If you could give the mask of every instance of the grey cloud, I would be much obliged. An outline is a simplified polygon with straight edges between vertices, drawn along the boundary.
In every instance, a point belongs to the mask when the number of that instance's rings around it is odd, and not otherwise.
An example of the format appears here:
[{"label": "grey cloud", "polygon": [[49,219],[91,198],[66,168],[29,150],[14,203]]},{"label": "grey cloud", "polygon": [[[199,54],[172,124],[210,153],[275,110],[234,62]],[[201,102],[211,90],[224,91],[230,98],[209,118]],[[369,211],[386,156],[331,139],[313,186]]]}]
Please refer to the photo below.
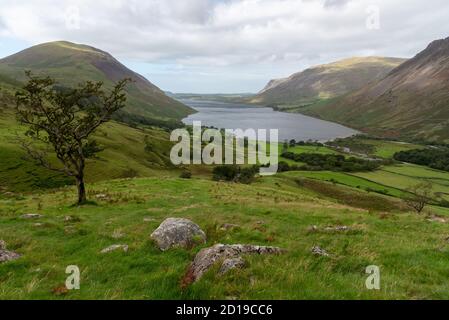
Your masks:
[{"label": "grey cloud", "polygon": [[[2,21],[9,34],[19,39],[34,43],[61,39],[93,45],[110,52],[124,61],[134,61],[184,67],[191,77],[198,76],[197,82],[204,80],[205,88],[212,83],[212,75],[228,82],[231,77],[241,78],[250,72],[253,76],[242,83],[245,87],[238,89],[239,81],[232,81],[237,91],[257,90],[259,85],[270,78],[285,76],[308,66],[356,55],[381,55],[409,57],[425,47],[431,40],[449,36],[449,3],[445,0],[356,0],[191,0],[187,1],[171,0],[114,0],[79,1],[73,0],[60,0],[24,1],[0,0],[0,31]],[[366,8],[376,2],[380,10],[381,30],[367,30],[366,25]],[[72,30],[65,28],[65,8],[73,4],[80,10],[80,29]]]}]

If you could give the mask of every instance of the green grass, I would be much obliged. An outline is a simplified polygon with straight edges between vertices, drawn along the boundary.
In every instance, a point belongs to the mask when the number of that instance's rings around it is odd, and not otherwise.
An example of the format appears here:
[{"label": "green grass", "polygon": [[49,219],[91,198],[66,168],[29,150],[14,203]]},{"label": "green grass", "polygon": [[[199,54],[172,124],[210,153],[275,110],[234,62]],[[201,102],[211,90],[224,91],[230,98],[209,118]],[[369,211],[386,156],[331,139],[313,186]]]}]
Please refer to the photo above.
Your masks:
[{"label": "green grass", "polygon": [[373,155],[379,157],[388,159],[393,158],[394,154],[401,151],[406,151],[416,149],[425,148],[419,145],[407,143],[391,141],[376,140],[366,139],[359,139],[361,143],[365,143],[371,145],[375,147],[375,151]]},{"label": "green grass", "polygon": [[[250,185],[218,183],[206,180],[158,179],[125,179],[89,185],[89,196],[96,200],[95,194],[106,194],[110,200],[101,201],[97,199],[97,205],[78,208],[70,206],[74,201],[74,189],[66,188],[54,192],[0,200],[0,233],[11,249],[23,255],[20,260],[0,265],[0,299],[225,299],[231,297],[244,299],[386,299],[449,298],[447,261],[448,247],[445,239],[448,235],[446,225],[427,222],[424,217],[409,213],[391,212],[386,216],[370,210],[346,206],[301,187],[282,177],[268,177]],[[207,232],[209,246],[215,243],[246,243],[281,246],[289,251],[283,256],[247,256],[248,266],[240,271],[234,271],[222,277],[218,276],[215,268],[197,283],[185,290],[181,289],[180,282],[189,264],[199,249],[159,251],[149,239],[149,235],[166,217],[191,218]],[[81,271],[81,290],[58,296],[52,290],[65,284],[65,268],[69,265],[78,265]],[[382,291],[365,290],[365,267],[373,264],[381,266]],[[343,225],[351,226],[356,232],[342,234],[321,232],[309,233],[309,226]],[[117,252],[104,255],[99,253],[103,248],[116,243],[127,243],[130,247],[129,253]],[[322,258],[311,255],[310,250],[315,245],[319,245],[332,253],[332,258]],[[38,221],[23,220],[18,216],[28,212],[39,212],[45,216]],[[221,231],[219,226],[224,223],[240,224],[240,229],[228,232]],[[118,240],[111,238],[115,230],[125,236]],[[69,215],[78,218],[66,223],[64,217]],[[154,222],[143,222],[144,217],[154,217]],[[442,209],[443,214],[449,216],[449,211]],[[44,225],[35,226],[36,221]]]},{"label": "green grass", "polygon": [[400,198],[407,194],[403,190],[377,183],[367,179],[356,176],[352,174],[326,171],[313,172],[305,171],[298,171],[294,172],[281,173],[281,175],[288,177],[295,178],[306,178],[324,181],[332,182],[338,184],[343,185],[354,188],[372,192],[376,192],[381,194],[385,194]]},{"label": "green grass", "polygon": [[435,170],[407,164],[396,166],[388,166],[380,170],[373,172],[356,173],[353,175],[378,183],[388,186],[404,190],[408,189],[424,181],[431,181],[433,185],[433,191],[441,194],[444,199],[449,200],[449,174],[445,172],[439,172]]}]

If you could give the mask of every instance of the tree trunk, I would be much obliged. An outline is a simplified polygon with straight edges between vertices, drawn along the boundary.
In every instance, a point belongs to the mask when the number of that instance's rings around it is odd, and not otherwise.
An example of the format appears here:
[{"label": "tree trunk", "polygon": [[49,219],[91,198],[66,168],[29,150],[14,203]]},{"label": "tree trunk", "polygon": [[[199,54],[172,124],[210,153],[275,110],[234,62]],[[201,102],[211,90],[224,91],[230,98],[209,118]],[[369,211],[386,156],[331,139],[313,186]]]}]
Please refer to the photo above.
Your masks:
[{"label": "tree trunk", "polygon": [[76,178],[78,193],[78,205],[82,205],[86,203],[87,202],[86,189],[85,191],[84,177],[82,176]]}]

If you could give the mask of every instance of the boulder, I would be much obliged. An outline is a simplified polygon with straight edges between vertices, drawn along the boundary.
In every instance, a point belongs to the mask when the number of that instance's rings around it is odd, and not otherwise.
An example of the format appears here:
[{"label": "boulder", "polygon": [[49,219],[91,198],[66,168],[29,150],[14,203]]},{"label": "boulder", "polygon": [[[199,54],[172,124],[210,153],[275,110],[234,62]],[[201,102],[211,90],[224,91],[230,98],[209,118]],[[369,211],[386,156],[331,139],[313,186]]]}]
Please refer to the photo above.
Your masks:
[{"label": "boulder", "polygon": [[116,244],[117,245],[112,245],[106,248],[101,251],[102,254],[108,253],[119,250],[124,250],[122,251],[127,252],[129,248],[128,245]]},{"label": "boulder", "polygon": [[199,280],[205,272],[206,272],[216,263],[220,261],[226,261],[222,266],[222,271],[234,267],[241,265],[242,260],[234,260],[245,254],[256,254],[260,255],[271,254],[280,254],[286,252],[283,249],[275,247],[270,247],[251,245],[245,245],[239,244],[233,245],[217,244],[212,247],[206,248],[202,250],[197,254],[188,271],[186,277],[192,282]]},{"label": "boulder", "polygon": [[163,251],[165,251],[171,248],[176,247],[188,248],[200,243],[203,244],[206,242],[206,234],[202,231],[198,225],[187,219],[177,218],[168,218],[151,234],[151,238],[156,242],[159,248]]}]

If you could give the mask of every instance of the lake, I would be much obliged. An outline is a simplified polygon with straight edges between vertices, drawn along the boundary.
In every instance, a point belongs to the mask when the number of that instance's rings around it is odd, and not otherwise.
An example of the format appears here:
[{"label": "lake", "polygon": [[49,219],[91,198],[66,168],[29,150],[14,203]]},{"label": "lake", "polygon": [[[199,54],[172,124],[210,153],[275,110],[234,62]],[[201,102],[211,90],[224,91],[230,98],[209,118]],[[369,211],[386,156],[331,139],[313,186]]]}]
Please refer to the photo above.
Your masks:
[{"label": "lake", "polygon": [[230,129],[240,129],[244,130],[249,129],[279,129],[279,141],[294,139],[298,141],[306,141],[310,139],[323,142],[340,138],[348,137],[356,134],[359,132],[350,128],[331,122],[321,120],[300,114],[279,112],[275,111],[271,108],[263,107],[256,107],[242,104],[238,104],[210,101],[190,100],[184,99],[180,101],[196,110],[198,112],[184,119],[184,123],[190,125],[195,121],[201,121],[203,126]]}]

